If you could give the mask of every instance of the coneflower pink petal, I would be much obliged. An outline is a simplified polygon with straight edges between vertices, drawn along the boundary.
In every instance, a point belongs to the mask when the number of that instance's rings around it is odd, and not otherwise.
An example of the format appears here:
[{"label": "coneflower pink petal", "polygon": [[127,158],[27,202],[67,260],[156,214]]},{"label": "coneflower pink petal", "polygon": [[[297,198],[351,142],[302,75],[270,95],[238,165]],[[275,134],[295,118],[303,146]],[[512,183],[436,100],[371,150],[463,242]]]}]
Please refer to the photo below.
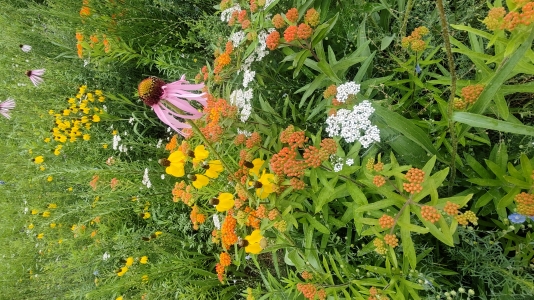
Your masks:
[{"label": "coneflower pink petal", "polygon": [[5,118],[9,119],[11,118],[10,114],[10,110],[14,108],[15,107],[15,103],[13,99],[12,98],[8,98],[6,101],[0,102],[0,114],[2,114]]},{"label": "coneflower pink petal", "polygon": [[166,95],[165,92],[161,99],[164,99],[172,105],[181,110],[188,113],[193,114],[197,114],[199,113],[197,109],[192,106],[187,100],[181,99],[173,95]]},{"label": "coneflower pink petal", "polygon": [[32,75],[42,76],[45,72],[46,69],[38,69],[30,71],[32,72]]},{"label": "coneflower pink petal", "polygon": [[43,82],[43,79],[40,77],[32,74],[29,78],[30,78],[30,79],[34,85],[34,86],[38,86],[39,84]]},{"label": "coneflower pink petal", "polygon": [[[180,114],[167,107],[166,106],[166,111],[176,117],[187,119],[198,119],[202,117],[203,115],[203,113],[196,111],[192,114]],[[163,106],[164,104],[163,105],[160,101],[159,105]]]},{"label": "coneflower pink petal", "polygon": [[170,114],[168,109],[164,106],[159,104],[152,107],[154,111],[160,120],[164,123],[183,136],[187,136],[178,128],[191,128],[191,125],[188,124],[180,121],[176,119]]}]

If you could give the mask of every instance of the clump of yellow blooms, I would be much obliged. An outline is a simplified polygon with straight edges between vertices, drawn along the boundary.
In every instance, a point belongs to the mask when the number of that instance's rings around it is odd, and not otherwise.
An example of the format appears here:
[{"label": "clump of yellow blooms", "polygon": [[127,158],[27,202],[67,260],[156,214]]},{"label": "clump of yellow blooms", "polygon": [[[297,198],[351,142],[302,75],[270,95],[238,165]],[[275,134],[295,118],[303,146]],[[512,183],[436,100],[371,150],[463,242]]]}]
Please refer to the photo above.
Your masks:
[{"label": "clump of yellow blooms", "polygon": [[[97,104],[105,102],[106,98],[101,90],[96,90],[93,92],[87,91],[87,85],[82,85],[79,89],[75,97],[67,98],[68,106],[61,111],[50,110],[48,114],[55,117],[54,121],[55,127],[51,129],[52,135],[52,139],[58,144],[53,151],[55,155],[60,155],[64,144],[68,142],[73,143],[77,141],[89,141],[91,137],[90,132],[92,124],[100,122],[100,116],[105,112]],[[50,138],[45,138],[45,142],[51,142]]]},{"label": "clump of yellow blooms", "polygon": [[426,45],[425,41],[421,40],[423,39],[421,38],[429,33],[428,27],[422,26],[417,28],[412,32],[410,36],[404,37],[402,39],[401,43],[402,47],[407,49],[409,48],[413,51],[420,52],[425,50],[426,49]]}]

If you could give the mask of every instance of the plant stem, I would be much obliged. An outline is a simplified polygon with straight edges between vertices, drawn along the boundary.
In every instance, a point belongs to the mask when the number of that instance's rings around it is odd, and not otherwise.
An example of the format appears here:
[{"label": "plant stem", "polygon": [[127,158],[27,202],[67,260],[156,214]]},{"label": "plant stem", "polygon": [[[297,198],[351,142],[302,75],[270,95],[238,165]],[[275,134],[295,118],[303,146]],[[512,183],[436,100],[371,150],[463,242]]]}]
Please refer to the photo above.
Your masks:
[{"label": "plant stem", "polygon": [[442,27],[442,36],[444,40],[446,52],[448,60],[449,70],[451,77],[451,87],[448,106],[447,113],[448,120],[449,132],[451,139],[452,148],[450,166],[451,172],[451,176],[449,180],[448,188],[448,192],[449,196],[452,194],[452,190],[455,179],[456,171],[456,165],[455,163],[458,144],[457,138],[455,130],[455,123],[452,119],[453,110],[454,106],[454,101],[456,90],[456,78],[454,58],[453,57],[449,37],[448,24],[445,13],[443,4],[443,0],[437,0],[436,4],[438,8],[440,19]]},{"label": "plant stem", "polygon": [[409,15],[410,15],[413,5],[414,0],[408,0],[408,1],[404,15],[403,21],[399,34],[400,35],[399,38],[403,38],[406,34],[406,29]]}]

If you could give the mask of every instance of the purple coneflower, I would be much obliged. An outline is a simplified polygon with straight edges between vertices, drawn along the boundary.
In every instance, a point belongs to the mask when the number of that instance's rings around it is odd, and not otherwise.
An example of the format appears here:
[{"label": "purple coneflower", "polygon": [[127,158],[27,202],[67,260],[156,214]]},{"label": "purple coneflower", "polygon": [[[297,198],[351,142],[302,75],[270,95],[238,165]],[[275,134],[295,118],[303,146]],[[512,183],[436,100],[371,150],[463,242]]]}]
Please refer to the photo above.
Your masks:
[{"label": "purple coneflower", "polygon": [[30,45],[26,45],[20,44],[19,46],[23,52],[27,52],[26,53],[31,51],[32,47]]},{"label": "purple coneflower", "polygon": [[152,76],[144,80],[139,84],[138,89],[139,96],[146,104],[152,108],[160,120],[167,125],[180,134],[186,136],[180,129],[189,128],[192,126],[179,119],[199,119],[204,114],[198,111],[195,107],[190,104],[195,101],[205,106],[207,105],[206,97],[206,93],[193,93],[193,91],[199,91],[204,87],[204,83],[196,84],[191,84],[185,80],[185,75],[183,75],[180,80],[167,84],[162,80],[156,77]]},{"label": "purple coneflower", "polygon": [[14,108],[15,106],[15,102],[12,98],[8,98],[8,99],[2,102],[0,102],[0,114],[2,114],[5,118],[10,119],[10,110]]},{"label": "purple coneflower", "polygon": [[25,73],[29,78],[35,86],[37,86],[44,81],[43,80],[41,77],[44,74],[45,70],[46,69],[38,69],[36,70],[29,70]]}]

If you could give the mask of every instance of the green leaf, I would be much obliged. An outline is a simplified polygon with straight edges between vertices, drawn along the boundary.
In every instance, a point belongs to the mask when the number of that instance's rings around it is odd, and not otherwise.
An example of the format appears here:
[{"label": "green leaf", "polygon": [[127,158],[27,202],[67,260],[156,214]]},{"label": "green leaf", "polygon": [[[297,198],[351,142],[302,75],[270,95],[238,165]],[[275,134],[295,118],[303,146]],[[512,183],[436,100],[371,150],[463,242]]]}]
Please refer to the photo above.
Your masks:
[{"label": "green leaf", "polygon": [[337,21],[339,16],[339,13],[335,13],[337,14],[332,18],[317,27],[314,31],[314,33],[311,40],[311,47],[314,48],[316,44],[323,40],[326,36],[333,28]]},{"label": "green leaf", "polygon": [[308,214],[305,214],[306,218],[310,224],[311,225],[320,232],[324,234],[328,234],[330,233],[329,229],[318,221],[312,216]]},{"label": "green leaf", "polygon": [[383,39],[382,37],[380,49],[382,51],[386,49],[391,43],[395,38],[396,36],[396,34],[394,34],[390,36],[385,36]]},{"label": "green leaf", "polygon": [[497,205],[497,209],[503,209],[507,207],[512,204],[513,201],[515,196],[520,193],[521,189],[522,188],[515,186],[517,187],[514,187],[503,197],[498,201]]},{"label": "green leaf", "polygon": [[380,106],[375,106],[375,111],[378,116],[388,125],[393,129],[397,131],[416,143],[424,149],[429,152],[435,155],[442,161],[444,160],[434,147],[430,139],[428,134],[421,129],[415,125],[409,120],[394,112],[392,112]]},{"label": "green leaf", "polygon": [[465,112],[453,112],[453,120],[460,123],[466,124],[472,127],[477,127],[481,128],[494,130],[502,132],[507,132],[517,134],[525,135],[534,136],[534,127],[525,125],[508,122],[477,114]]},{"label": "green leaf", "polygon": [[[530,161],[528,157],[523,153],[522,153],[520,157],[520,162],[523,175],[527,180],[531,178],[530,176],[532,176],[532,166]],[[532,182],[532,180],[529,180],[529,182]]]},{"label": "green leaf", "polygon": [[466,153],[465,156],[465,158],[467,163],[480,177],[485,178],[491,178],[492,176],[475,158],[470,155]]},{"label": "green leaf", "polygon": [[373,203],[361,206],[357,208],[356,207],[355,213],[372,211],[379,210],[385,208],[391,207],[391,206],[395,205],[399,207],[403,204],[398,202],[400,201],[389,199],[385,199]]},{"label": "green leaf", "polygon": [[341,83],[341,79],[339,79],[330,66],[326,61],[323,60],[318,63],[318,67],[322,70],[321,71],[329,77],[329,79],[337,84],[339,84]]},{"label": "green leaf", "polygon": [[301,69],[304,64],[305,61],[311,54],[310,50],[306,49],[302,51],[301,51],[295,56],[295,60],[293,62],[293,67],[295,68],[293,74],[293,78],[296,78],[300,72]]}]

